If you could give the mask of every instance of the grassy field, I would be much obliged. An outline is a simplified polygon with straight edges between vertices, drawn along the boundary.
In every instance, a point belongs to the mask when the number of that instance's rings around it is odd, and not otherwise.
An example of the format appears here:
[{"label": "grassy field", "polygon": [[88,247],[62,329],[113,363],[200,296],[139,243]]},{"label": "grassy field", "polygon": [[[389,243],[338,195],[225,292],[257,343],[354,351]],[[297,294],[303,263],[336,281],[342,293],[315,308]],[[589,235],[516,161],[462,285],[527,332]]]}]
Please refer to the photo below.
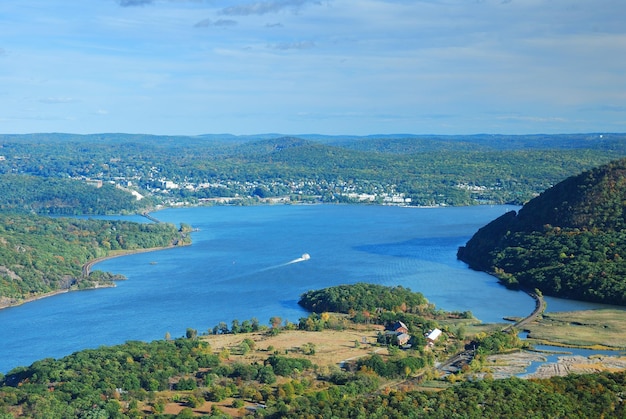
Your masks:
[{"label": "grassy field", "polygon": [[588,347],[598,349],[602,348],[613,349],[626,349],[626,311],[608,309],[606,310],[590,310],[570,312],[545,313],[542,318],[526,326],[529,331],[528,339],[551,344],[569,346]]},{"label": "grassy field", "polygon": [[[328,330],[321,332],[316,332],[293,330],[285,330],[275,335],[271,335],[266,332],[262,332],[243,334],[228,334],[203,336],[204,340],[208,341],[213,351],[218,353],[226,349],[232,354],[232,358],[245,362],[263,362],[269,355],[275,352],[282,354],[290,353],[294,356],[299,356],[307,358],[314,364],[321,366],[339,365],[342,361],[359,358],[375,352],[385,356],[387,349],[376,344],[377,332],[383,328],[377,325],[364,327],[340,331]],[[255,349],[244,355],[237,355],[237,348],[245,338],[255,341]],[[303,353],[311,344],[314,349],[314,353],[305,355]]]}]

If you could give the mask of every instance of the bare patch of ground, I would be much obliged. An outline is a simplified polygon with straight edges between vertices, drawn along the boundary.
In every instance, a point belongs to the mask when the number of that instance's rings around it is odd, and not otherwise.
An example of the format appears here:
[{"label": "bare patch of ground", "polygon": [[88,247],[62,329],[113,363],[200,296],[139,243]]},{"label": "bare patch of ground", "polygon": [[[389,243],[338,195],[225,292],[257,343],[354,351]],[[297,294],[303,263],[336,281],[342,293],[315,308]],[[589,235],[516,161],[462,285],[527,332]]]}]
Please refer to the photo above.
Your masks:
[{"label": "bare patch of ground", "polygon": [[489,370],[494,379],[499,379],[511,377],[525,372],[532,362],[545,362],[547,359],[544,354],[538,352],[528,351],[520,351],[515,353],[491,355],[487,357],[484,367]]}]

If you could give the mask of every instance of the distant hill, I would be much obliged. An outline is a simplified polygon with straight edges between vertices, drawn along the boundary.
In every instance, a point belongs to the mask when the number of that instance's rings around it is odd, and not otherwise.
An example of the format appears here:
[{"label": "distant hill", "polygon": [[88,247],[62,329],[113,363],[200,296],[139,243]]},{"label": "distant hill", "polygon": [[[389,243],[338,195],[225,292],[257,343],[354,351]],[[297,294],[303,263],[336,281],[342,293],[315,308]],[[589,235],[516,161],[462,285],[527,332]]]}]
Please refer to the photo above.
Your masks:
[{"label": "distant hill", "polygon": [[[401,199],[403,203],[417,206],[495,204],[522,204],[567,177],[618,158],[626,157],[626,133],[592,133],[549,135],[496,135],[484,134],[452,136],[399,134],[395,135],[345,136],[263,134],[239,136],[227,134],[210,134],[195,136],[163,136],[139,134],[105,133],[84,135],[56,133],[18,135],[0,134],[0,185],[3,181],[8,194],[0,194],[0,211],[33,211],[43,214],[58,214],[132,212],[155,205],[196,204],[219,198],[239,197],[242,204],[253,204],[267,198],[287,199],[292,202],[322,203],[381,203]],[[128,192],[126,197],[108,187],[97,191],[97,197],[74,181],[87,179],[131,189],[148,199],[135,202]],[[2,175],[24,175],[45,180],[40,182],[10,180]],[[48,179],[61,179],[49,184]]]},{"label": "distant hill", "polygon": [[626,159],[622,159],[566,179],[530,201],[518,213],[509,212],[480,229],[458,252],[458,257],[473,268],[494,273],[506,285],[512,287],[538,288],[545,294],[583,300],[626,305],[626,203]]}]

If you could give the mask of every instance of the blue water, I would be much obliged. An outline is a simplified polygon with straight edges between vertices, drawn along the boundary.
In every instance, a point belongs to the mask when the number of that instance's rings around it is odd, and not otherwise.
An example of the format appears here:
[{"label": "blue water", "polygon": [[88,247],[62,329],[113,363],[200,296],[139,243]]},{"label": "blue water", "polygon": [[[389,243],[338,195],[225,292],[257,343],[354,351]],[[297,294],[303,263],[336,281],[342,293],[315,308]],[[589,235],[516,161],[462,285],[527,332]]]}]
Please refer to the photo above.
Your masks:
[{"label": "blue water", "polygon": [[[505,316],[525,316],[534,309],[534,301],[524,293],[504,289],[492,276],[471,270],[455,259],[457,247],[465,243],[477,229],[513,207],[489,206],[454,208],[405,208],[377,206],[347,206],[316,205],[304,206],[209,207],[170,209],[152,214],[163,221],[179,224],[185,222],[200,230],[193,234],[193,246],[115,258],[98,264],[95,268],[125,275],[128,279],[111,288],[67,293],[0,311],[0,372],[47,357],[60,357],[82,349],[121,343],[130,340],[160,340],[169,332],[172,337],[182,336],[189,327],[204,333],[220,322],[241,321],[255,317],[265,325],[273,315],[294,322],[307,315],[297,304],[300,295],[308,290],[361,281],[387,285],[401,285],[421,292],[438,307],[447,310],[469,311],[485,322],[498,322]],[[577,302],[567,302],[560,309],[575,309]],[[290,263],[305,254],[311,255],[309,260]]]}]

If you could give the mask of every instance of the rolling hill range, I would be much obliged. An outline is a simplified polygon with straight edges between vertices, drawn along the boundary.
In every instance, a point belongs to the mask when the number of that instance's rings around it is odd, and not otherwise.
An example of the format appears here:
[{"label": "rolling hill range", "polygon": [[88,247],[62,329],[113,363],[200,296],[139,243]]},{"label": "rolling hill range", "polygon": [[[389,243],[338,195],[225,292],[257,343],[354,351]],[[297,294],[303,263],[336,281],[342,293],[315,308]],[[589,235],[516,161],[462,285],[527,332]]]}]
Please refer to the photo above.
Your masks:
[{"label": "rolling hill range", "polygon": [[[109,133],[85,135],[53,133],[22,135],[0,135],[0,181],[11,194],[0,194],[0,210],[53,214],[131,212],[161,204],[196,204],[220,198],[239,197],[241,205],[255,204],[271,198],[281,198],[283,202],[332,203],[384,203],[394,199],[409,205],[426,206],[492,204],[522,204],[567,177],[626,155],[626,134],[500,135],[437,136],[421,135],[326,136],[316,135],[285,136],[277,134],[242,136],[227,135],[167,136]],[[95,181],[120,188],[116,191],[109,187],[95,191],[75,182]],[[96,202],[83,205],[89,199],[70,199],[74,195],[86,196],[85,191],[100,195]],[[130,190],[149,199],[136,202],[130,195]],[[128,196],[122,197],[119,190],[127,192]],[[67,194],[61,189],[77,191]]]}]

